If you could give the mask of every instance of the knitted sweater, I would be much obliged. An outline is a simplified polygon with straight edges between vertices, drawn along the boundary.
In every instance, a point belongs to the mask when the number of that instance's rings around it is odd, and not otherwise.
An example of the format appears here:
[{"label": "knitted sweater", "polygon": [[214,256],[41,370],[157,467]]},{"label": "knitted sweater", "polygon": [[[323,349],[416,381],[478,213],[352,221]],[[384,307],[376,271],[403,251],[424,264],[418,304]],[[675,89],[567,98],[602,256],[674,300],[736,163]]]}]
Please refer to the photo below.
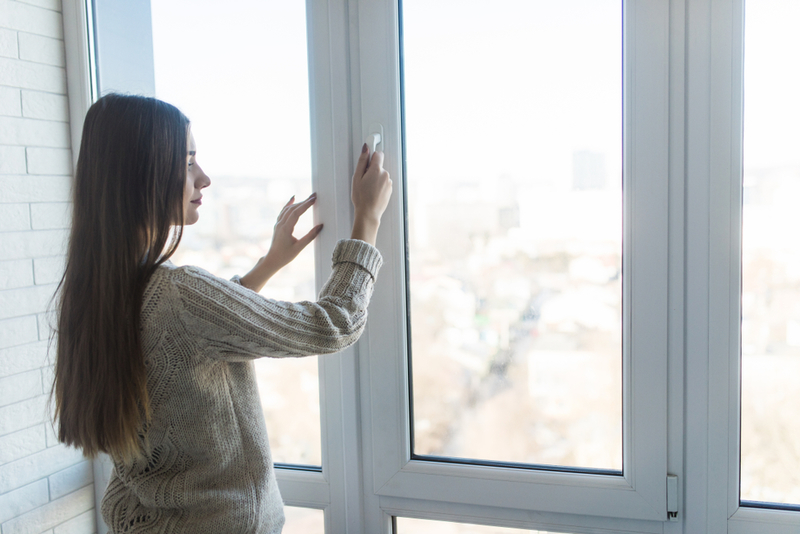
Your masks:
[{"label": "knitted sweater", "polygon": [[283,506],[275,476],[252,362],[253,358],[299,356],[337,352],[354,343],[364,328],[373,285],[382,261],[379,251],[361,240],[340,241],[333,252],[333,271],[316,302],[289,303],[267,299],[233,281],[222,280],[197,267],[178,267],[168,262],[159,267],[146,288],[142,310],[143,345],[152,418],[145,434],[150,447],[144,458],[128,465],[117,460],[101,506],[102,514],[113,533],[246,533],[271,534],[281,532],[284,523]]}]

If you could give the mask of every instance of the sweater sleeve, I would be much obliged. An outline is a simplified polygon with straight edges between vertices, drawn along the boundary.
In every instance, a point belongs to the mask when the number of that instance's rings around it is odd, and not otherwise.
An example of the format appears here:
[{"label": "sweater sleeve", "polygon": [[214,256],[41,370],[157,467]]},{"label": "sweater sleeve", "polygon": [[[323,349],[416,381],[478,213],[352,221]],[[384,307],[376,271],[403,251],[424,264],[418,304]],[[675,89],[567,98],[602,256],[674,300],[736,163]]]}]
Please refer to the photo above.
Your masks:
[{"label": "sweater sleeve", "polygon": [[367,308],[382,259],[377,249],[363,241],[342,239],[336,246],[333,255],[333,269],[316,302],[307,301],[292,303],[268,299],[232,281],[220,279],[201,269],[189,266],[176,269],[172,281],[180,300],[179,313],[189,335],[210,349],[212,356],[230,360],[241,360],[262,357],[302,356],[337,352],[355,343],[366,325]]}]

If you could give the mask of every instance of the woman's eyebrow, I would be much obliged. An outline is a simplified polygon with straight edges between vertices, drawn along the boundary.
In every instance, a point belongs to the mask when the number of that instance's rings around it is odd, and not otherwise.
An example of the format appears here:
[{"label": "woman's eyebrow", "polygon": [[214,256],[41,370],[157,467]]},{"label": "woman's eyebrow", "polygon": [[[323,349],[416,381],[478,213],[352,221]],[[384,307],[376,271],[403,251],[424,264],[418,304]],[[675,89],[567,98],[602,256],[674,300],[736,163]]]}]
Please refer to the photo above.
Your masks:
[{"label": "woman's eyebrow", "polygon": [[188,151],[188,155],[190,156],[194,156],[196,155],[196,151],[192,150],[193,151]]}]

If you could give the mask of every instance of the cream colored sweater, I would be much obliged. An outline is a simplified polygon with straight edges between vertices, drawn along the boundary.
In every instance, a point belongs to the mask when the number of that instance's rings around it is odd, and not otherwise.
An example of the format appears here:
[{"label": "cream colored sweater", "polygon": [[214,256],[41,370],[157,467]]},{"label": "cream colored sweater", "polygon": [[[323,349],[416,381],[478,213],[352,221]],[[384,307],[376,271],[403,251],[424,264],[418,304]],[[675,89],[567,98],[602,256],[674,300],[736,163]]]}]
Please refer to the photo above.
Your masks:
[{"label": "cream colored sweater", "polygon": [[168,262],[158,268],[147,285],[143,303],[143,342],[152,420],[146,431],[151,452],[131,466],[117,461],[102,503],[102,514],[112,532],[220,534],[247,533],[271,534],[281,532],[284,522],[283,506],[275,476],[252,363],[253,358],[299,356],[338,352],[356,341],[366,325],[367,307],[382,259],[377,249],[359,240],[340,241],[333,252],[333,271],[316,302],[288,303],[267,299],[233,281],[222,280],[197,267],[177,267]]}]

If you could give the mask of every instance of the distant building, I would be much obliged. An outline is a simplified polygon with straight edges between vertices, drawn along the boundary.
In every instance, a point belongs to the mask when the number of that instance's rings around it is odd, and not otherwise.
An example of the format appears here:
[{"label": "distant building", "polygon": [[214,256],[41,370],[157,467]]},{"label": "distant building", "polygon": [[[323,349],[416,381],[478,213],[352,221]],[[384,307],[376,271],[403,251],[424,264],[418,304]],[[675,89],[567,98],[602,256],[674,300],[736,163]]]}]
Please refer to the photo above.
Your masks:
[{"label": "distant building", "polygon": [[495,183],[497,189],[496,194],[497,199],[498,221],[501,229],[506,230],[513,228],[519,228],[520,224],[519,191],[516,183],[512,177],[508,175],[503,175],[499,177]]}]

